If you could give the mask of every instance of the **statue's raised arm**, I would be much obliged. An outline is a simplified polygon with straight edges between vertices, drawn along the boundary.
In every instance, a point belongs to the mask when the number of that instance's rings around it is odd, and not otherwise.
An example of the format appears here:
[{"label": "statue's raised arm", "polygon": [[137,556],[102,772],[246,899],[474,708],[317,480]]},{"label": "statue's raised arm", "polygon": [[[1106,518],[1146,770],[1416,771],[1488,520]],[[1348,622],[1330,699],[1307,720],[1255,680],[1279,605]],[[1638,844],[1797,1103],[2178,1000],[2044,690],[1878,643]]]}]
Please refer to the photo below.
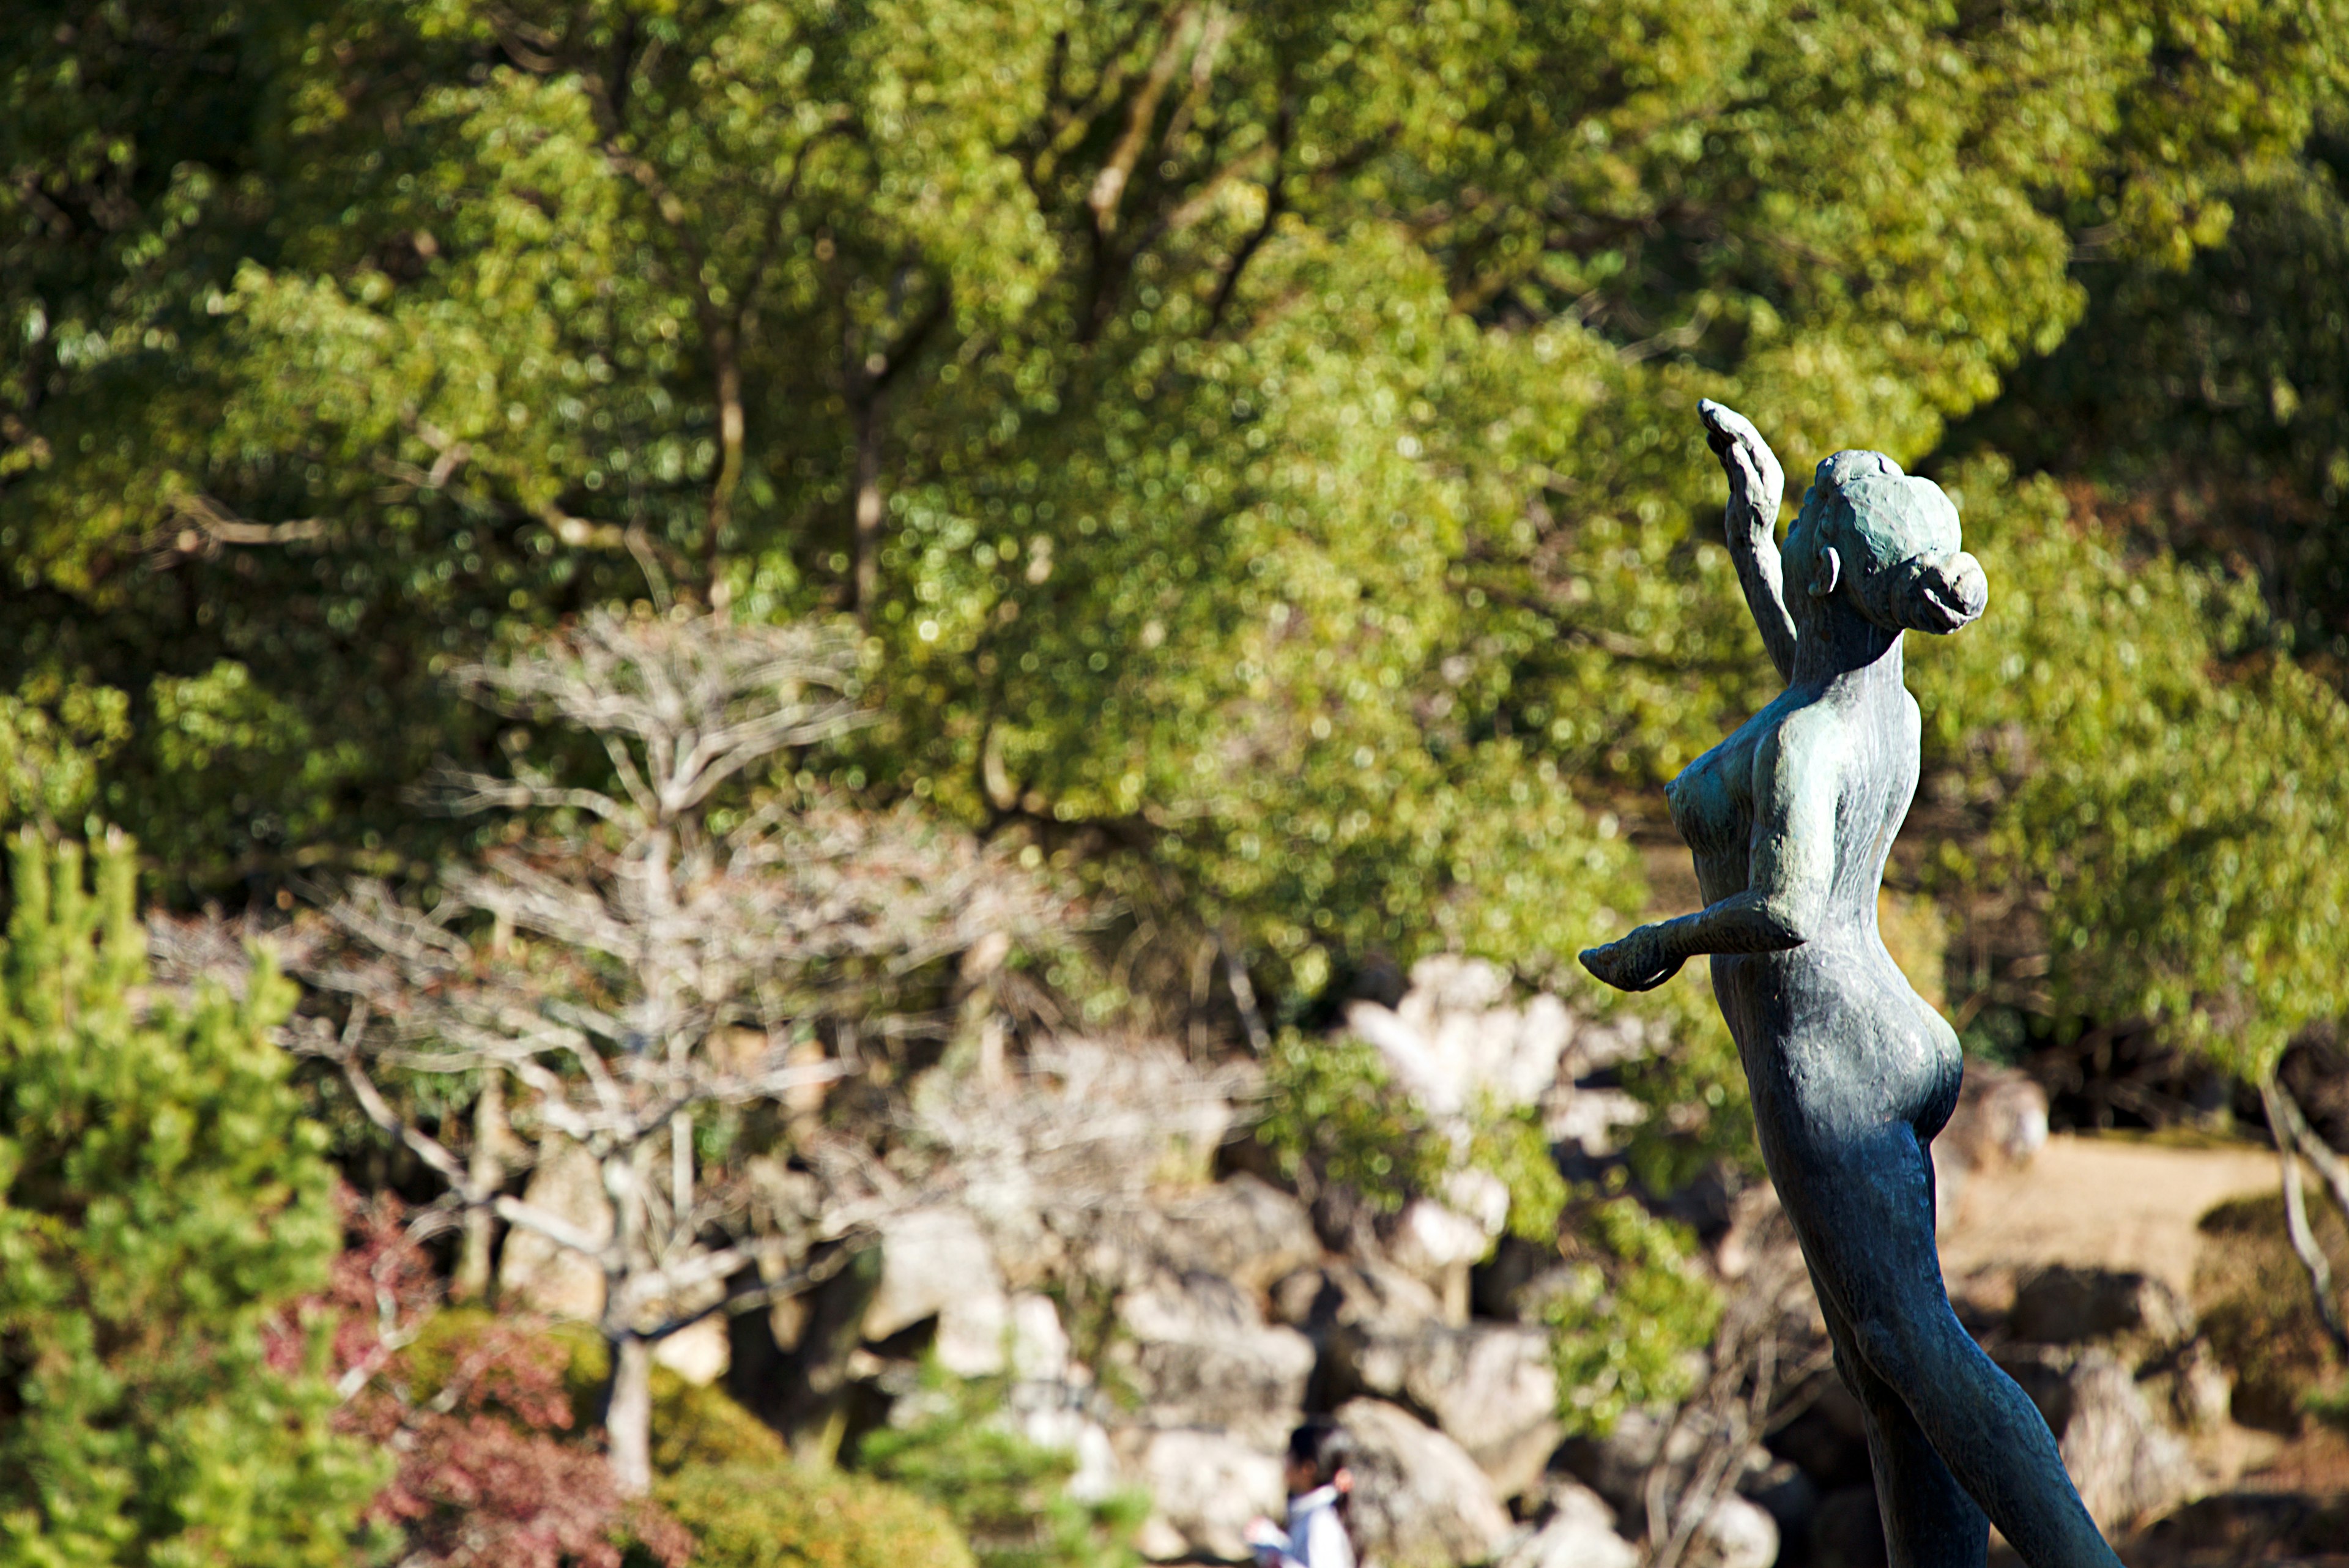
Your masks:
[{"label": "statue's raised arm", "polygon": [[1721,461],[1730,484],[1724,521],[1727,544],[1745,597],[1771,660],[1784,680],[1792,680],[1798,631],[1784,602],[1780,562],[1775,532],[1784,485],[1782,465],[1751,422],[1739,413],[1710,400],[1700,400],[1699,411],[1707,431],[1708,444]]}]

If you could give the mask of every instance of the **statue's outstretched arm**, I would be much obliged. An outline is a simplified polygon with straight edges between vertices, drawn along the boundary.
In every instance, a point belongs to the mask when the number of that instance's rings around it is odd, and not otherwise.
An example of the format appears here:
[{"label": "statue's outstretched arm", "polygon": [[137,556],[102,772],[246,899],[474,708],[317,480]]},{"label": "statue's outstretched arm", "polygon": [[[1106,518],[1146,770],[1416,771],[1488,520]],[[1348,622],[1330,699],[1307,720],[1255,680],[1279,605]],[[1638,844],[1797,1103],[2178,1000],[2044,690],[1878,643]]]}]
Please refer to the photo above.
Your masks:
[{"label": "statue's outstretched arm", "polygon": [[1671,978],[1689,958],[1706,953],[1748,954],[1788,950],[1810,940],[1825,910],[1836,865],[1835,811],[1841,759],[1837,733],[1825,725],[1804,725],[1790,718],[1767,735],[1756,748],[1753,772],[1754,821],[1747,888],[1694,913],[1640,928],[1618,941],[1582,952],[1581,962],[1596,977],[1620,989],[1645,992]]},{"label": "statue's outstretched arm", "polygon": [[1700,400],[1699,411],[1708,431],[1708,444],[1720,459],[1729,480],[1729,497],[1724,520],[1728,546],[1748,603],[1767,651],[1783,680],[1792,680],[1797,633],[1783,600],[1781,567],[1774,532],[1785,483],[1782,468],[1766,442],[1745,417],[1711,400]]}]

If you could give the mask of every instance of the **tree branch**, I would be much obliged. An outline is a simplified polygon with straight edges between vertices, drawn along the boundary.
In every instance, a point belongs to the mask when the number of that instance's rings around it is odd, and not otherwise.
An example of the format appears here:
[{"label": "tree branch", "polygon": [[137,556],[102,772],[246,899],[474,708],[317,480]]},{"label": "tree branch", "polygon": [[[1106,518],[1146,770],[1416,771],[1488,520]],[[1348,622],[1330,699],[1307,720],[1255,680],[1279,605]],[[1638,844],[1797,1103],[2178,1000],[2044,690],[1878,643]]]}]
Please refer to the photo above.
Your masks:
[{"label": "tree branch", "polygon": [[2349,1357],[2349,1327],[2344,1325],[2333,1294],[2331,1267],[2308,1220],[2294,1137],[2284,1107],[2285,1100],[2271,1074],[2260,1085],[2278,1148],[2289,1238],[2308,1278],[2319,1317],[2338,1353]]}]

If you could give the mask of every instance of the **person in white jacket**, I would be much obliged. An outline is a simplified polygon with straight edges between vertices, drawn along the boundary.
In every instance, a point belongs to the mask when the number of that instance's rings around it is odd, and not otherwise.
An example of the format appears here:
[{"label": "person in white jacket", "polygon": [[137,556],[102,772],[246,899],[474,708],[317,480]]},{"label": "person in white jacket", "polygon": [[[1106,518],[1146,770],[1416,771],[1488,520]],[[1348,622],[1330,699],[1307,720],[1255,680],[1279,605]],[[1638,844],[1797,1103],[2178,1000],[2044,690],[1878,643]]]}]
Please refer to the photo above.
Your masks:
[{"label": "person in white jacket", "polygon": [[1289,1497],[1286,1531],[1261,1517],[1251,1522],[1245,1537],[1254,1551],[1258,1568],[1355,1568],[1355,1554],[1344,1517],[1353,1484],[1351,1437],[1327,1417],[1315,1417],[1291,1432],[1284,1478]]}]

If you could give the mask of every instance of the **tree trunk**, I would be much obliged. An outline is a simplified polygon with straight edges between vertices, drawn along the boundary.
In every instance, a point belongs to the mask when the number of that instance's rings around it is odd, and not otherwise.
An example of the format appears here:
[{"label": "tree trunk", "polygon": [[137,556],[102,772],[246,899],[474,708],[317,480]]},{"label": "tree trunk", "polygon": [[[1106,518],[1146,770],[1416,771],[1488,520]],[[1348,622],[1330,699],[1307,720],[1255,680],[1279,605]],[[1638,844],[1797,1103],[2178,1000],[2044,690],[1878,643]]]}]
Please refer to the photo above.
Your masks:
[{"label": "tree trunk", "polygon": [[610,1376],[604,1407],[609,1459],[616,1493],[626,1499],[645,1496],[651,1488],[650,1442],[652,1343],[632,1332],[606,1334],[610,1356]]},{"label": "tree trunk", "polygon": [[[492,1070],[484,1074],[475,1109],[472,1147],[467,1175],[476,1191],[493,1192],[504,1180],[503,1146],[509,1134],[505,1118],[502,1071]],[[461,1255],[451,1285],[451,1296],[458,1301],[474,1301],[486,1297],[492,1280],[495,1217],[487,1207],[474,1207],[465,1214]]]},{"label": "tree trunk", "polygon": [[882,1249],[867,1241],[843,1243],[855,1248],[846,1265],[813,1293],[799,1344],[789,1360],[776,1420],[796,1463],[821,1469],[834,1462],[846,1426],[849,1391],[848,1359],[861,1342],[863,1322],[882,1281]]}]

